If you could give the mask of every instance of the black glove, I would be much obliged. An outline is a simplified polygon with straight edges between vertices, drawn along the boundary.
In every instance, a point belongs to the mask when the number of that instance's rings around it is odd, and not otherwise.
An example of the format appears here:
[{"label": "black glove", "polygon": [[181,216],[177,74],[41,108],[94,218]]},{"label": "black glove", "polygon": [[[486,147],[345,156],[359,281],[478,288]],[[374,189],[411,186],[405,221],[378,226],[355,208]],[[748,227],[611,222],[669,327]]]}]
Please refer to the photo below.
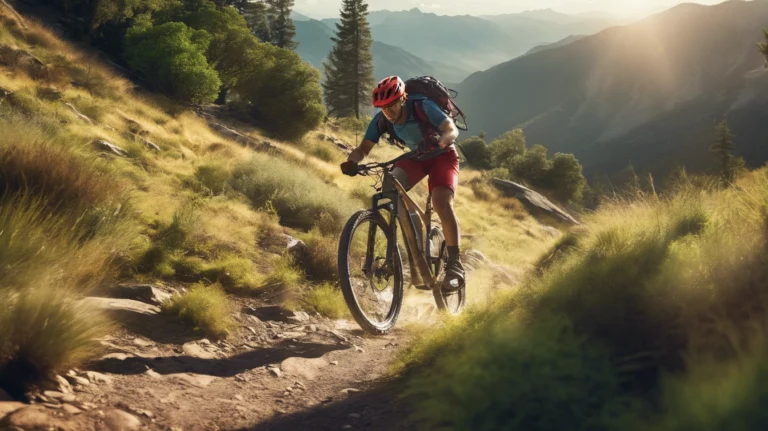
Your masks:
[{"label": "black glove", "polygon": [[353,177],[357,175],[358,173],[358,163],[351,160],[347,160],[341,164],[341,169],[344,174]]}]

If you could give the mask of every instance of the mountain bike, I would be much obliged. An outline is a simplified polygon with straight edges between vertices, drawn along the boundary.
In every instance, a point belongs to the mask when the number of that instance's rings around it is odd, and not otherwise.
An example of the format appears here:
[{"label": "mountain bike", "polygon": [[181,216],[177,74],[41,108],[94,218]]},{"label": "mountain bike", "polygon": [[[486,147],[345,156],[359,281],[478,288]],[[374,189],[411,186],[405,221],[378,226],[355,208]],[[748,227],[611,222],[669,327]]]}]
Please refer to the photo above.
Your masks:
[{"label": "mountain bike", "polygon": [[[463,310],[466,300],[466,286],[454,292],[446,292],[441,288],[448,256],[444,235],[438,223],[432,220],[433,211],[430,192],[424,210],[410,197],[404,187],[391,173],[393,166],[400,160],[409,159],[424,161],[438,156],[448,150],[438,149],[426,153],[410,152],[387,162],[358,165],[358,175],[377,177],[371,208],[359,211],[352,216],[343,228],[338,249],[338,269],[341,288],[346,304],[357,323],[367,332],[378,335],[385,334],[394,327],[400,313],[404,296],[404,274],[401,257],[401,248],[398,242],[398,227],[402,233],[404,246],[409,258],[409,274],[417,272],[425,284],[418,289],[432,291],[438,309],[455,316]],[[384,190],[384,184],[394,184],[392,190]]]}]

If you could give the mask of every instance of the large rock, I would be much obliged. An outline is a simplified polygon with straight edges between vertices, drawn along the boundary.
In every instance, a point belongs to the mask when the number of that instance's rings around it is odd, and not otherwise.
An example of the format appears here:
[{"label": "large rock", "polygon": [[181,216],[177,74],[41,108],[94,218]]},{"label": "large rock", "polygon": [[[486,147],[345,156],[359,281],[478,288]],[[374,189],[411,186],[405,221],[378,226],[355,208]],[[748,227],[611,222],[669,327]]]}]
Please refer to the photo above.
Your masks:
[{"label": "large rock", "polygon": [[169,374],[166,378],[180,382],[186,384],[197,387],[207,387],[218,378],[213,376],[189,373],[180,373],[178,374]]},{"label": "large rock", "polygon": [[284,360],[281,364],[282,371],[290,375],[302,377],[308,380],[315,380],[320,373],[321,368],[329,365],[329,362],[323,358],[314,358],[310,359],[297,357],[291,357]]},{"label": "large rock", "polygon": [[58,419],[52,416],[46,408],[41,406],[29,406],[18,410],[6,416],[0,423],[0,429],[6,429],[4,427],[17,427],[25,431],[47,431],[51,430],[62,431],[76,431],[77,428],[71,422]]},{"label": "large rock", "polygon": [[148,284],[140,284],[136,285],[116,285],[111,291],[112,295],[118,298],[136,300],[155,305],[160,305],[163,301],[171,298],[171,294],[162,290],[156,286]]},{"label": "large rock", "polygon": [[191,357],[202,359],[216,359],[216,355],[205,350],[201,346],[195,342],[188,342],[182,347],[185,354]]},{"label": "large rock", "polygon": [[514,197],[518,199],[530,208],[548,213],[562,220],[576,225],[580,224],[574,217],[555,205],[545,197],[538,193],[520,184],[511,181],[494,178],[493,182],[496,187],[503,191],[506,195]]},{"label": "large rock", "polygon": [[0,422],[4,417],[23,408],[25,408],[29,406],[20,402],[0,402]]},{"label": "large rock", "polygon": [[104,422],[109,431],[136,431],[140,429],[142,425],[140,420],[134,416],[118,409],[110,409],[105,412]]},{"label": "large rock", "polygon": [[109,298],[93,297],[88,297],[82,300],[93,306],[108,311],[126,311],[140,314],[151,315],[158,314],[160,311],[159,307],[130,299]]}]

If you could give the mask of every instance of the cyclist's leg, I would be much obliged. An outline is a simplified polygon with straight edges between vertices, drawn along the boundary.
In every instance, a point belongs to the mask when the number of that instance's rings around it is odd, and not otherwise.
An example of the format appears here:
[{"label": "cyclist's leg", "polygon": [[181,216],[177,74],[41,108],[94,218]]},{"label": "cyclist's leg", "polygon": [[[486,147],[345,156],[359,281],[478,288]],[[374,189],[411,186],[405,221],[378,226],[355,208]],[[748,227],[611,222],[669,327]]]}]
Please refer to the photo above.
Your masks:
[{"label": "cyclist's leg", "polygon": [[[462,287],[465,281],[463,266],[460,257],[460,230],[459,221],[454,208],[454,198],[458,185],[459,162],[457,153],[453,151],[445,154],[435,159],[429,173],[429,185],[432,196],[433,205],[441,221],[449,254],[444,287],[448,290],[453,290]],[[450,284],[453,279],[456,283]]]}]

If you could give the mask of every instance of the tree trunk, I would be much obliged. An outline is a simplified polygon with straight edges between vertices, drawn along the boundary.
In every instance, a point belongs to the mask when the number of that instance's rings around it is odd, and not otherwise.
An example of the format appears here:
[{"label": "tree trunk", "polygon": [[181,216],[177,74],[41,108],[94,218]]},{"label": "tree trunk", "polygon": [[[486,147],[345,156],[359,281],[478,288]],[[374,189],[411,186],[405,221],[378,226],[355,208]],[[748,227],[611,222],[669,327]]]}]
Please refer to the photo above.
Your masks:
[{"label": "tree trunk", "polygon": [[225,105],[227,96],[230,89],[226,87],[222,87],[219,94],[217,98],[214,102],[214,104],[219,105]]}]

